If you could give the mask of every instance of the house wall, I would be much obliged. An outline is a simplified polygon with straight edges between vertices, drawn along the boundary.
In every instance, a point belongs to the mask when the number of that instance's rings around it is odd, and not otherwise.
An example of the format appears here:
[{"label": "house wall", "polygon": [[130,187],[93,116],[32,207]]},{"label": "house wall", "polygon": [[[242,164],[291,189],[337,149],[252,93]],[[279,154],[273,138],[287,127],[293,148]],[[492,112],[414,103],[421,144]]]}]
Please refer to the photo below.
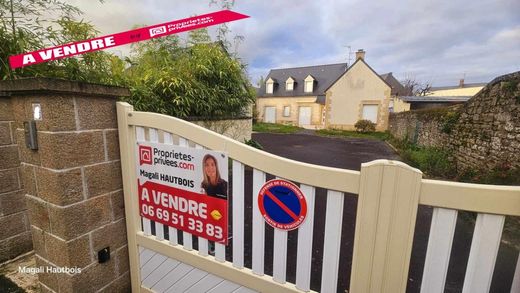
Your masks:
[{"label": "house wall", "polygon": [[363,104],[376,104],[379,106],[378,117],[376,128],[379,132],[387,129],[388,123],[388,105],[390,100],[391,88],[384,82],[363,62],[357,62],[342,77],[327,90],[326,96],[327,106],[326,128],[334,128],[352,130],[356,122],[362,118],[362,108]]},{"label": "house wall", "polygon": [[394,113],[398,113],[408,111],[410,110],[410,103],[406,102],[402,100],[398,97],[394,97],[393,99],[394,103],[394,110],[393,108]]},{"label": "house wall", "polygon": [[[262,98],[257,98],[256,105],[258,113],[258,120],[264,122],[265,107],[276,107],[276,123],[289,124],[298,125],[299,111],[299,107],[303,106],[306,107],[311,107],[311,125],[322,125],[322,112],[323,106],[315,102],[317,97],[315,96],[301,96],[299,97],[284,97]],[[283,110],[284,106],[290,106],[290,114],[287,118],[283,116]]]},{"label": "house wall", "polygon": [[483,90],[483,86],[479,86],[477,87],[458,88],[454,89],[442,90],[433,91],[430,93],[428,93],[428,96],[473,96],[478,93],[482,88]]}]

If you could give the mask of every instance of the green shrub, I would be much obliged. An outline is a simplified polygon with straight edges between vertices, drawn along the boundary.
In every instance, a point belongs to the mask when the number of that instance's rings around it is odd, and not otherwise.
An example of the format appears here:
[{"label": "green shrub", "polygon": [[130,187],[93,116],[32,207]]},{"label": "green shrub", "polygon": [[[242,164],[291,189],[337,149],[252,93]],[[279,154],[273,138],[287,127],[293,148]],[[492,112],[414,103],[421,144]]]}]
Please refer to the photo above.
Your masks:
[{"label": "green shrub", "polygon": [[369,120],[358,120],[355,124],[356,131],[363,133],[374,132],[375,130],[375,123]]}]

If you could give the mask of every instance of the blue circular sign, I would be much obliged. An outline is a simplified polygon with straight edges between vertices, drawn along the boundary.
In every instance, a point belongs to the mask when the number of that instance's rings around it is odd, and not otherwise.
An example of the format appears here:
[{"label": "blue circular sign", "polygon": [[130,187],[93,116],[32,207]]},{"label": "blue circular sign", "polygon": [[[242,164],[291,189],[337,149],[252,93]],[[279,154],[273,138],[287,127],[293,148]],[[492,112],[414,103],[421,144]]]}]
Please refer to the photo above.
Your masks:
[{"label": "blue circular sign", "polygon": [[291,182],[285,180],[275,179],[267,182],[262,186],[258,195],[258,204],[260,212],[268,224],[275,228],[283,230],[293,230],[299,227],[305,219],[307,211],[307,207],[305,197],[299,188]]}]

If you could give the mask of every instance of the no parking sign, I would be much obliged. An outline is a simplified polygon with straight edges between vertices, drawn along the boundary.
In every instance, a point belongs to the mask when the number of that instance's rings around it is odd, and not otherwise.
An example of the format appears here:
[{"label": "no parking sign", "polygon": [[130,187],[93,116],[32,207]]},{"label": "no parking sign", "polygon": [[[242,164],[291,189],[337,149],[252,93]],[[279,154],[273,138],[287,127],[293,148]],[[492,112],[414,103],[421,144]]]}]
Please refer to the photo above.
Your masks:
[{"label": "no parking sign", "polygon": [[293,183],[285,180],[275,179],[267,182],[262,186],[258,195],[258,204],[260,212],[268,224],[275,228],[288,231],[296,229],[302,224],[305,219],[307,211],[307,206],[305,198],[300,189]]}]

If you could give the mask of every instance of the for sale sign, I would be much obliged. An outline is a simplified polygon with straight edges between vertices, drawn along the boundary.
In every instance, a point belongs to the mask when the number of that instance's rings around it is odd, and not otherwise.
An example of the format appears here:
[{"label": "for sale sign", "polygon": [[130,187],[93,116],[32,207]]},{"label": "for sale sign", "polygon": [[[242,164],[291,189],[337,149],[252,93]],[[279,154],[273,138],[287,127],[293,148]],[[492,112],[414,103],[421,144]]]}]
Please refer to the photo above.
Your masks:
[{"label": "for sale sign", "polygon": [[227,245],[228,235],[228,158],[225,153],[158,143],[140,142],[138,146],[138,183],[139,205],[141,216],[174,228],[220,243]]}]

